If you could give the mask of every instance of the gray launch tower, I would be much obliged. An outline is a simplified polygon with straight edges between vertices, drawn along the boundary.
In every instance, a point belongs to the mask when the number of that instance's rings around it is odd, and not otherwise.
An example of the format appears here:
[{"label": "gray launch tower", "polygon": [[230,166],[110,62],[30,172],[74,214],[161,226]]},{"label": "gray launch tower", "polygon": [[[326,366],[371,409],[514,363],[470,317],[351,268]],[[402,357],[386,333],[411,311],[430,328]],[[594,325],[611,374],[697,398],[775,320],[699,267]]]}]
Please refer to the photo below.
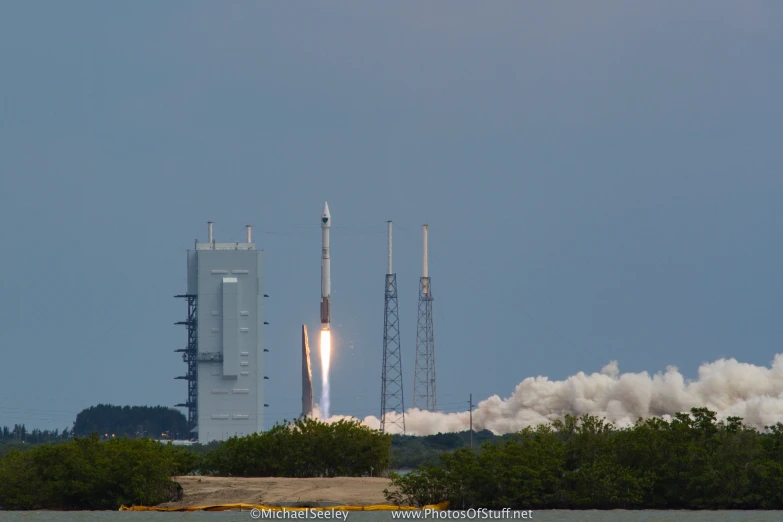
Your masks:
[{"label": "gray launch tower", "polygon": [[263,328],[263,277],[262,254],[252,242],[251,227],[247,226],[247,242],[218,243],[214,241],[210,221],[208,232],[208,243],[196,242],[194,250],[189,250],[187,259],[188,269],[187,293],[176,297],[188,299],[188,320],[179,323],[187,326],[188,340],[187,348],[179,350],[188,366],[187,375],[178,378],[188,381],[188,402],[176,406],[188,407],[188,418],[191,438],[203,443],[263,431],[264,424],[263,363]]},{"label": "gray launch tower", "polygon": [[[385,432],[392,426],[396,426],[395,433],[405,433],[404,403],[401,358],[396,275],[392,271],[392,222],[388,221],[388,267],[385,279],[385,295],[382,378],[380,431]],[[387,415],[391,413],[396,413],[396,415]]]},{"label": "gray launch tower", "polygon": [[436,398],[436,381],[434,343],[434,333],[432,309],[433,298],[431,290],[431,280],[428,274],[428,225],[424,224],[423,229],[423,274],[420,279],[418,307],[418,322],[417,327],[413,406],[428,411],[436,411],[437,407]]}]

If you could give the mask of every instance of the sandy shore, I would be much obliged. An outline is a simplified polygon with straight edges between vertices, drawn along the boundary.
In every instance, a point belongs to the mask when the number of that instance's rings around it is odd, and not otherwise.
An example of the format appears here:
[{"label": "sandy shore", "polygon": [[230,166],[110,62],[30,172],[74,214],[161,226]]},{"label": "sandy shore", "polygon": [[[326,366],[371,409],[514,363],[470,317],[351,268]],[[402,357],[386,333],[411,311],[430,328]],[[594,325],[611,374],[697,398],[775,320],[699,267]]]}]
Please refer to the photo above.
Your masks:
[{"label": "sandy shore", "polygon": [[352,505],[365,505],[386,503],[383,490],[389,487],[390,481],[384,478],[356,478],[352,477],[334,478],[237,478],[183,476],[172,478],[181,485],[184,491],[183,501],[161,504],[165,507],[195,506],[234,503],[270,504],[281,502],[311,502],[324,501]]}]

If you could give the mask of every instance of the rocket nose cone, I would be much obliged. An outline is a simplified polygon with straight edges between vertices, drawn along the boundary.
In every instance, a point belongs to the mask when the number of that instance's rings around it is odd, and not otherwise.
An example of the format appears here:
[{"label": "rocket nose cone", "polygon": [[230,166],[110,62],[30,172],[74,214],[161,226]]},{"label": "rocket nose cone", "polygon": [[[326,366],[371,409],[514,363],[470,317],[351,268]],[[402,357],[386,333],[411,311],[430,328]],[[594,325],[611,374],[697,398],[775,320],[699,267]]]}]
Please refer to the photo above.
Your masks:
[{"label": "rocket nose cone", "polygon": [[322,225],[325,225],[330,224],[330,214],[328,206],[328,205],[325,201],[324,208],[321,219],[322,223]]}]

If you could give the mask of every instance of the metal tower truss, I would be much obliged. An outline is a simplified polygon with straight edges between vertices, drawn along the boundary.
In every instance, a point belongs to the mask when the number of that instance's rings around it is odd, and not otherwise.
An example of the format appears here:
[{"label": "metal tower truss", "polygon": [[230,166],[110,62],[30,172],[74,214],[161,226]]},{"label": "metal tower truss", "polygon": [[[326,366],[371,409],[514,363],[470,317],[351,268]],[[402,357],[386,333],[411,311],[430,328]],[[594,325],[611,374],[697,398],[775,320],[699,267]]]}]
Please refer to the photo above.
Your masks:
[{"label": "metal tower truss", "polygon": [[[380,427],[381,432],[386,432],[389,427],[396,426],[395,432],[405,434],[404,402],[402,373],[398,309],[398,300],[396,274],[386,274],[385,279],[385,292],[383,356],[381,406]],[[386,415],[393,412],[397,415]]]},{"label": "metal tower truss", "polygon": [[414,401],[413,406],[428,411],[436,411],[436,383],[434,341],[432,307],[433,299],[431,291],[431,278],[421,276],[419,288],[418,313],[414,386]]},{"label": "metal tower truss", "polygon": [[198,364],[199,360],[198,347],[197,322],[197,296],[192,294],[176,295],[175,297],[187,299],[187,305],[188,309],[187,320],[174,323],[178,325],[185,325],[187,329],[188,343],[185,349],[174,350],[178,352],[183,352],[183,360],[187,365],[187,374],[176,379],[185,379],[188,383],[188,395],[187,402],[175,405],[178,407],[188,407],[188,424],[191,438],[197,438],[198,416]]}]

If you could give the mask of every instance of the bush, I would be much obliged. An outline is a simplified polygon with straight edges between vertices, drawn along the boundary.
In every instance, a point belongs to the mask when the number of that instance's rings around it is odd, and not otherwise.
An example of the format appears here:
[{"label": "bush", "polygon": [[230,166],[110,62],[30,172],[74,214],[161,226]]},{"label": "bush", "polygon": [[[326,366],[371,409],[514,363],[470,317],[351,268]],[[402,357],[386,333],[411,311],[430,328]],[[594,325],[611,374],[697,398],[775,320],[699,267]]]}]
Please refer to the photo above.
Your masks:
[{"label": "bush", "polygon": [[548,426],[525,430],[506,440],[483,444],[478,452],[462,449],[441,455],[441,466],[425,465],[404,476],[392,475],[392,489],[385,491],[388,501],[400,504],[422,505],[449,500],[452,508],[527,509],[783,509],[783,424],[772,426],[762,433],[743,425],[741,419],[732,416],[724,422],[716,422],[716,414],[704,408],[693,408],[689,414],[677,414],[671,422],[655,418],[640,420],[632,427],[619,430],[605,421],[589,415],[578,418],[569,416]]},{"label": "bush", "polygon": [[266,432],[231,438],[205,456],[201,469],[202,473],[221,476],[266,477],[325,477],[379,475],[389,469],[391,436],[369,428],[354,420],[343,420],[330,424],[308,418],[276,425]]},{"label": "bush", "polygon": [[113,439],[102,443],[96,434],[88,438],[77,438],[69,442],[53,445],[41,445],[24,452],[12,451],[0,460],[0,508],[15,510],[40,509],[116,509],[121,505],[153,505],[170,500],[176,491],[178,485],[171,480],[170,476],[191,472],[198,464],[199,456],[184,449],[161,444],[149,439]]}]

